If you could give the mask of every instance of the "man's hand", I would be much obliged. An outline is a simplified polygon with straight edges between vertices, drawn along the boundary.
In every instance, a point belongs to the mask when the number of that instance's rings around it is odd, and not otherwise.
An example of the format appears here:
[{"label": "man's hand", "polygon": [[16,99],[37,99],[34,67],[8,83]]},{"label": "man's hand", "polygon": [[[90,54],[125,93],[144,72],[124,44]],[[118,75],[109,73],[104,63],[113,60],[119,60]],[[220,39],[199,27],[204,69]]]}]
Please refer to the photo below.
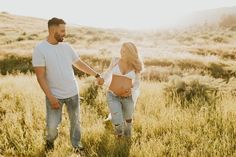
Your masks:
[{"label": "man's hand", "polygon": [[52,109],[59,109],[60,107],[60,105],[58,101],[52,94],[46,80],[46,68],[44,67],[36,67],[34,68],[37,78],[38,81],[40,86],[44,92],[45,94],[48,98]]},{"label": "man's hand", "polygon": [[131,89],[127,89],[124,93],[119,96],[123,97],[126,97],[131,96]]},{"label": "man's hand", "polygon": [[50,102],[52,110],[53,109],[59,109],[60,107],[60,106],[59,102],[57,98],[53,96],[54,97],[49,98],[49,102]]},{"label": "man's hand", "polygon": [[100,77],[99,77],[95,80],[97,80],[97,84],[99,85],[103,85],[104,83],[104,79]]}]

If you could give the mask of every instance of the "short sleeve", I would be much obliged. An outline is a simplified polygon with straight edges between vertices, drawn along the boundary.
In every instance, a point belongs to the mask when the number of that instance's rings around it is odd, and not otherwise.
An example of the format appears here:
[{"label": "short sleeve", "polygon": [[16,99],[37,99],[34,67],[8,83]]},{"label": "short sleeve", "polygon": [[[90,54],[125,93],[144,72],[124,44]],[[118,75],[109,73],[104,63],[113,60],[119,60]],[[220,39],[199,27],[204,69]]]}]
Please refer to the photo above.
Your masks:
[{"label": "short sleeve", "polygon": [[79,55],[77,51],[74,50],[74,48],[68,45],[71,51],[72,58],[72,62],[74,62],[79,59]]},{"label": "short sleeve", "polygon": [[44,66],[46,65],[45,61],[45,57],[39,49],[40,48],[35,47],[33,53],[32,57],[32,61],[33,67]]}]

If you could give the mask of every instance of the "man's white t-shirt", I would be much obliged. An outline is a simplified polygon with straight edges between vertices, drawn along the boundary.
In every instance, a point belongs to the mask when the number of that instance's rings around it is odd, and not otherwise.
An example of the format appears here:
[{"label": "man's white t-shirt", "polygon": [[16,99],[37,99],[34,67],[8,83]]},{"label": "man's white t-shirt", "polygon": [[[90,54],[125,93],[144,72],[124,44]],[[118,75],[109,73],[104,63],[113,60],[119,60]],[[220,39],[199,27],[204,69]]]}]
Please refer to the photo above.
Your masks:
[{"label": "man's white t-shirt", "polygon": [[78,94],[78,86],[74,73],[72,66],[72,63],[79,59],[79,56],[68,43],[61,42],[55,45],[50,44],[47,40],[44,40],[36,46],[33,53],[32,60],[33,67],[46,67],[46,79],[50,89],[52,93],[56,98],[63,99],[71,97],[77,94]]}]

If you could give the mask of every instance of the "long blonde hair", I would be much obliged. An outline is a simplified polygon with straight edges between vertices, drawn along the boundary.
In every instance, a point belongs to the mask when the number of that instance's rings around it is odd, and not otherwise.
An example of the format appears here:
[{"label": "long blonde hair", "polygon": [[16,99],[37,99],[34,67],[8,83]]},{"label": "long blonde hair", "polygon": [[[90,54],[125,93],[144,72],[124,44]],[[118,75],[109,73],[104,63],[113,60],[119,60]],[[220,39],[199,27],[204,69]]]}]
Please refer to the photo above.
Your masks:
[{"label": "long blonde hair", "polygon": [[130,64],[134,69],[136,74],[137,73],[141,73],[143,70],[143,63],[142,59],[141,59],[137,49],[135,45],[131,42],[126,42],[122,44],[122,50],[127,60],[128,64]]}]

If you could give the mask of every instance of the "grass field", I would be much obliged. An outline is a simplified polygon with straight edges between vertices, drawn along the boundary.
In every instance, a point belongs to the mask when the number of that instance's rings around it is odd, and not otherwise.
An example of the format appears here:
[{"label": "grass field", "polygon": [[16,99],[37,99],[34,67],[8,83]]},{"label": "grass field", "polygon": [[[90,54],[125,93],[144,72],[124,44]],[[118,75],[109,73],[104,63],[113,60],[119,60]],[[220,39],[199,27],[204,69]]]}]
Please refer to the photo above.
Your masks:
[{"label": "grass field", "polygon": [[[82,72],[75,70],[80,87],[82,138],[85,148],[84,156],[99,157],[123,157],[127,156],[136,157],[175,156],[236,156],[236,108],[235,104],[236,98],[236,45],[236,33],[234,27],[198,27],[174,30],[148,31],[143,32],[120,30],[108,30],[96,28],[69,26],[66,39],[80,54],[82,59],[97,70],[101,72],[105,70],[109,64],[111,57],[118,56],[121,45],[124,41],[131,41],[135,43],[140,51],[145,64],[145,70],[142,75],[141,92],[134,115],[133,134],[131,140],[125,139],[118,140],[114,137],[111,124],[103,122],[108,113],[105,89],[94,85],[94,79],[86,76]],[[63,118],[55,150],[45,155],[44,150],[45,122],[45,101],[44,95],[37,82],[31,63],[31,54],[36,43],[45,38],[47,34],[44,20],[24,17],[13,16],[7,13],[0,13],[1,22],[0,27],[0,135],[0,156],[8,157],[17,156],[33,156],[38,157],[45,156],[56,157],[77,156],[72,151],[69,139],[69,125],[67,112],[63,109]],[[19,21],[26,19],[24,23]],[[32,25],[32,21],[37,24]]]}]

